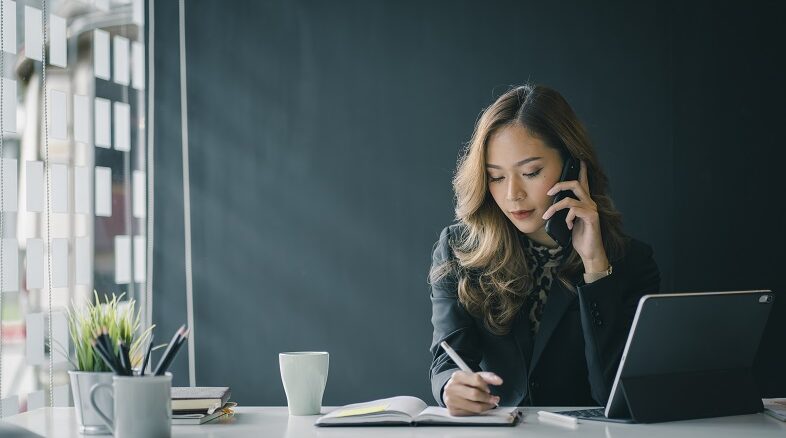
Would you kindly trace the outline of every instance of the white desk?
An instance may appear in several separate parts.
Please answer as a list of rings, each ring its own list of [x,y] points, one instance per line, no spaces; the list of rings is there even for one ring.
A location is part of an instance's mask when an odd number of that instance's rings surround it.
[[[522,422],[516,427],[348,427],[321,428],[313,426],[316,416],[304,417],[289,417],[286,407],[238,407],[234,416],[226,421],[217,421],[198,426],[173,426],[173,437],[282,437],[289,438],[312,437],[326,438],[343,437],[460,437],[472,438],[495,437],[537,437],[542,438],[571,436],[613,438],[627,437],[646,438],[655,437],[672,438],[685,436],[721,438],[758,437],[786,437],[786,424],[764,414],[760,414],[654,424],[634,425],[581,421],[575,429],[541,421],[536,417],[537,408],[524,408],[526,415]],[[5,421],[24,427],[47,437],[66,438],[81,438],[90,437],[78,434],[74,408],[41,408],[34,411],[7,417]],[[323,412],[332,410],[326,407]]]

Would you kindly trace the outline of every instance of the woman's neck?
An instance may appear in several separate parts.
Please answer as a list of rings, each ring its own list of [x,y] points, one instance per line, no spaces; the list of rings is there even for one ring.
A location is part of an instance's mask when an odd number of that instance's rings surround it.
[[[558,246],[557,242],[552,239],[545,231],[545,227],[539,229],[533,233],[525,234],[529,239],[538,244],[550,248],[555,248]]]

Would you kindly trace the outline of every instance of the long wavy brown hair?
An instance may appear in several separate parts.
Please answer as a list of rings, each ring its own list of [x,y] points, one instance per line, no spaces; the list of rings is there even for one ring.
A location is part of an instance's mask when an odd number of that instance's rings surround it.
[[[429,274],[429,281],[433,284],[451,273],[457,277],[459,302],[475,317],[482,318],[486,327],[493,333],[500,335],[508,333],[515,318],[533,287],[533,279],[526,261],[521,234],[495,203],[489,191],[486,169],[486,152],[489,138],[502,127],[520,123],[533,136],[543,141],[547,146],[558,150],[564,160],[568,154],[586,163],[590,195],[597,206],[603,243],[607,256],[612,263],[622,257],[627,237],[623,234],[621,215],[614,207],[608,193],[608,179],[601,169],[587,132],[568,103],[556,90],[540,85],[527,84],[509,90],[483,111],[476,124],[471,141],[466,145],[459,159],[453,181],[456,204],[455,213],[457,221],[462,225],[460,234],[450,245],[455,256],[441,265],[433,266]],[[583,271],[582,259],[571,245],[557,271],[557,278],[571,290],[575,292],[573,285],[580,277]]]

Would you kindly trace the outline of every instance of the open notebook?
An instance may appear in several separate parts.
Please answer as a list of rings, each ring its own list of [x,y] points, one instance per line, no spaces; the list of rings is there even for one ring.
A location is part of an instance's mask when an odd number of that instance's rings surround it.
[[[408,396],[400,396],[367,402],[347,405],[337,409],[319,418],[315,424],[317,426],[374,425],[467,425],[510,426],[515,425],[520,417],[520,413],[516,407],[499,407],[474,416],[451,416],[446,408],[428,406],[419,398]]]

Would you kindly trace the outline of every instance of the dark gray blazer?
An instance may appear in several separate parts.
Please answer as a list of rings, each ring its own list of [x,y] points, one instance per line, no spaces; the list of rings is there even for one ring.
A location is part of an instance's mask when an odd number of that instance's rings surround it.
[[[614,273],[590,284],[576,283],[577,292],[570,291],[558,280],[553,282],[543,313],[538,333],[533,340],[526,313],[521,310],[508,335],[495,335],[485,328],[482,319],[470,315],[457,299],[457,277],[452,274],[431,285],[433,337],[432,344],[431,384],[435,400],[443,407],[442,388],[458,368],[438,344],[445,340],[474,371],[493,371],[505,381],[500,387],[491,386],[492,394],[500,396],[502,406],[536,405],[541,406],[582,406],[605,405],[610,391],[640,296],[660,291],[660,274],[650,246],[634,239],[629,239],[623,259],[611,261]],[[432,261],[435,266],[455,256],[449,243],[457,238],[460,225],[455,224],[443,229],[434,251]]]

